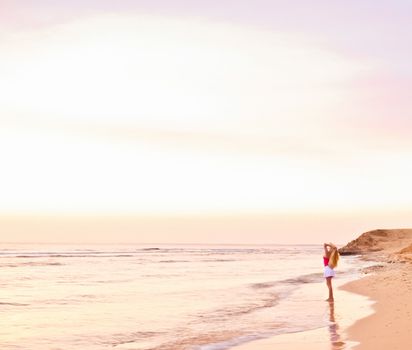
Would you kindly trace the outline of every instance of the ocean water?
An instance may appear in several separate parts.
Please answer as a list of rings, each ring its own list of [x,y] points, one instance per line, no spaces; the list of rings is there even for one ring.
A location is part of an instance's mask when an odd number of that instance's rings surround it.
[[[244,342],[283,333],[303,331],[327,326],[329,321],[320,303],[328,296],[323,277],[322,246],[299,245],[291,246],[134,246],[0,245],[0,344],[2,350],[17,349],[47,350],[68,349],[97,350],[111,349],[166,350],[223,350]],[[356,258],[344,258],[337,271],[338,278],[349,279],[356,276],[358,269]]]

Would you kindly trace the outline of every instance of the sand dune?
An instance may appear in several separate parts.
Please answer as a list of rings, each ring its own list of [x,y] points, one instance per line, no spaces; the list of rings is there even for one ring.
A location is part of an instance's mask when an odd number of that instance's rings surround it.
[[[375,252],[382,252],[381,256],[392,257],[393,254],[399,254],[400,252],[407,253],[408,249],[412,251],[412,229],[395,229],[387,230],[380,229],[376,230],[365,232],[356,239],[350,242],[339,250],[340,254],[343,255],[362,254],[363,255]]]
[[[412,244],[407,247],[402,249],[399,253],[400,254],[408,254],[412,253]]]

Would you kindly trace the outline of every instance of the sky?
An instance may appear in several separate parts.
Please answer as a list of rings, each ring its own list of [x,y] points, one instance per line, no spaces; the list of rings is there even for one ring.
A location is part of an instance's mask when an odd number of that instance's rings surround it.
[[[411,3],[407,1],[256,1],[134,1],[128,0],[14,1],[0,0],[0,227],[3,241],[33,242],[54,241],[59,242],[82,241],[85,236],[89,242],[263,243],[314,242],[325,239],[342,242],[368,229],[411,226],[412,191],[409,185],[412,174],[412,67],[412,38]]]

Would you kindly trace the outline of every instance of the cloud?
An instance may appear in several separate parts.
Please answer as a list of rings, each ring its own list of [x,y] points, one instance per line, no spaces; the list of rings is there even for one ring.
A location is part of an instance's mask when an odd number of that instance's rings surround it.
[[[361,68],[359,64],[337,54],[317,47],[298,37],[209,22],[145,16],[101,16],[73,22],[58,27],[17,35],[1,48],[2,82],[0,89],[3,99],[3,112],[63,119],[130,122],[137,121],[150,125],[159,124],[180,128],[205,128],[218,129],[231,128],[234,124],[249,127],[292,128],[306,118],[315,118],[345,98],[346,93],[343,84],[357,75]]]
[[[9,170],[0,175],[1,198],[0,209],[12,211],[77,212],[185,212],[267,210],[282,210],[375,207],[382,196],[395,205],[409,205],[410,199],[403,190],[412,173],[408,168],[392,183],[391,176],[411,160],[407,151],[397,158],[375,149],[359,151],[360,147],[371,144],[375,139],[357,137],[355,127],[339,128],[346,105],[351,119],[357,113],[349,106],[356,100],[353,91],[354,83],[370,72],[367,62],[356,61],[341,54],[315,45],[306,39],[293,35],[205,21],[136,15],[114,15],[89,18],[35,31],[12,33],[0,48],[0,99],[1,148],[9,151],[1,155],[2,164]],[[379,176],[370,181],[368,171]],[[381,155],[390,168],[382,167]]]
[[[0,90],[2,101],[0,123],[18,120],[25,124],[63,125],[70,128],[88,129],[93,133],[120,137],[144,139],[149,142],[221,150],[236,150],[269,154],[282,152],[289,153],[329,153],[348,146],[329,141],[328,133],[335,137],[334,116],[339,108],[351,97],[350,90],[351,82],[364,75],[367,64],[350,59],[336,52],[318,46],[301,36],[188,18],[168,18],[160,16],[130,15],[99,15],[25,33],[12,34],[8,42],[1,47]]]

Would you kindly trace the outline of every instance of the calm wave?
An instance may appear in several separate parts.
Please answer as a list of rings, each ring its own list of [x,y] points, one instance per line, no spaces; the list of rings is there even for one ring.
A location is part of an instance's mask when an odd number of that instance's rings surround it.
[[[300,331],[324,326],[327,321],[318,306],[324,296],[314,292],[312,287],[322,283],[322,247],[316,246],[223,247],[181,246],[168,247],[104,246],[87,247],[45,246],[36,247],[24,246],[2,247],[0,251],[0,305],[1,321],[0,342],[3,349],[61,349],[80,348],[84,350],[110,349],[171,350],[186,349],[215,350],[226,349],[239,343],[280,333]],[[339,274],[343,276],[352,274],[357,270],[350,262],[340,268]],[[307,289],[305,300],[297,296],[303,288]]]

